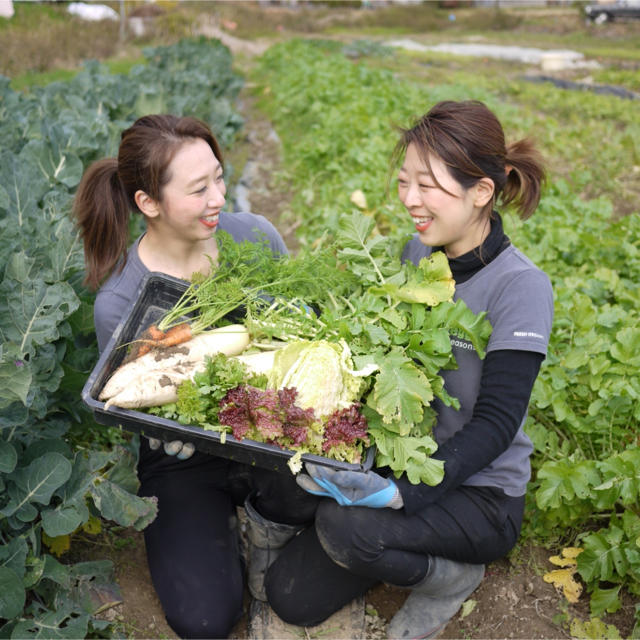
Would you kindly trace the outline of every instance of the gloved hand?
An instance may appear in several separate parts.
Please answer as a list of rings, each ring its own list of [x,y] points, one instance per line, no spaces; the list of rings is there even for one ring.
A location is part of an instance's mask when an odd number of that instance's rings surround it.
[[[337,470],[307,462],[305,466],[308,475],[303,473],[296,476],[296,483],[306,491],[315,495],[333,497],[341,506],[362,506],[374,508],[382,508],[387,507],[395,509],[402,508],[403,504],[402,497],[397,486],[391,479],[385,478],[372,471],[363,472],[359,471]]]
[[[175,455],[177,459],[184,460],[190,458],[195,451],[195,445],[189,442],[185,443],[179,440],[175,440],[173,441],[164,443],[164,450],[167,455]],[[153,450],[159,449],[162,443],[159,439],[148,437],[149,447]]]

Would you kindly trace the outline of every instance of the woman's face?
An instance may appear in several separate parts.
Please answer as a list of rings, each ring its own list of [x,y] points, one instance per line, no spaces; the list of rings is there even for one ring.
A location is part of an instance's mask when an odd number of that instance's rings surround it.
[[[487,182],[492,185],[490,180],[483,180],[466,191],[451,175],[442,160],[432,153],[429,157],[431,169],[422,161],[415,146],[411,143],[407,149],[404,161],[398,176],[398,193],[400,199],[413,219],[415,228],[422,243],[429,246],[444,247],[446,254],[449,258],[458,257],[480,245],[488,233],[489,225],[486,216],[482,215],[483,208],[490,198],[494,190],[486,197]]]
[[[167,170],[169,180],[162,188],[157,217],[154,223],[161,224],[176,237],[191,240],[201,240],[209,238],[215,231],[218,224],[220,211],[225,203],[226,187],[224,181],[222,166],[207,143],[199,138],[184,143],[172,159]]]

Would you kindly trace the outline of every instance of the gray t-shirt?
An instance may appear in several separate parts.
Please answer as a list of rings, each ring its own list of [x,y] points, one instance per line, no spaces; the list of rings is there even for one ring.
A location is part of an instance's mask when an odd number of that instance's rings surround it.
[[[485,311],[493,329],[486,350],[524,350],[546,354],[553,316],[553,295],[549,278],[512,244],[468,280],[455,286],[454,300],[462,299],[474,313]],[[460,411],[446,406],[437,398],[432,405],[438,415],[434,435],[437,442],[442,444],[463,427],[471,418],[479,391],[482,372],[482,362],[470,342],[462,336],[451,335],[452,350],[458,365],[458,369],[441,371],[447,392],[460,400]],[[534,448],[523,429],[526,414],[510,447],[495,458],[492,463],[466,480],[465,485],[499,487],[509,496],[520,496],[525,493],[530,474],[529,456]],[[402,258],[417,264],[421,258],[430,255],[431,248],[423,245],[415,235],[405,247]]]
[[[94,320],[99,350],[102,352],[133,300],[137,299],[139,288],[144,277],[150,272],[141,261],[138,254],[139,237],[128,251],[126,264],[121,271],[117,268],[102,286],[96,297],[94,309]],[[219,229],[229,233],[239,243],[245,241],[256,242],[266,239],[273,254],[288,254],[287,248],[275,227],[265,217],[252,213],[220,213]]]

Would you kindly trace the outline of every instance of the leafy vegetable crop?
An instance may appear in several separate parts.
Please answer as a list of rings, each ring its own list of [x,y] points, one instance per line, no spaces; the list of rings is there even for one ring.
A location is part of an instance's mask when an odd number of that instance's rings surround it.
[[[229,51],[218,43],[200,40],[145,51],[150,63],[136,67],[127,76],[111,75],[93,61],[70,82],[54,83],[25,94],[11,91],[8,78],[0,77],[0,220],[3,231],[0,243],[0,593],[0,636],[5,637],[83,637],[106,632],[109,623],[97,619],[90,595],[93,588],[113,579],[111,563],[99,561],[66,565],[55,559],[67,549],[72,535],[80,529],[99,531],[100,518],[142,529],[156,516],[154,500],[136,497],[135,459],[121,435],[105,436],[122,444],[90,448],[98,430],[80,402],[81,388],[97,358],[92,319],[93,298],[81,285],[83,265],[82,248],[69,215],[71,198],[85,167],[96,158],[115,154],[121,130],[148,111],[188,113],[209,121],[222,143],[226,145],[243,122],[231,106],[242,80],[232,71]]]
[[[166,317],[180,320],[185,312],[199,311],[194,321],[200,326],[203,317],[214,321],[235,308],[240,290],[249,331],[254,344],[279,340],[289,344],[277,352],[268,390],[244,386],[230,390],[218,419],[234,428],[234,435],[291,446],[296,450],[322,453],[323,445],[312,438],[285,434],[289,418],[276,389],[292,387],[298,393],[301,409],[314,409],[317,415],[307,415],[305,427],[323,436],[325,425],[314,425],[317,419],[344,407],[359,400],[368,425],[367,438],[377,448],[377,465],[390,467],[397,476],[405,472],[412,483],[437,484],[443,476],[442,462],[429,457],[438,448],[430,433],[436,416],[429,405],[436,395],[447,405],[460,406],[446,391],[439,371],[456,366],[449,335],[455,333],[466,335],[482,358],[491,329],[483,314],[474,315],[461,300],[453,302],[454,284],[446,257],[438,251],[415,267],[412,263],[400,264],[397,239],[376,234],[374,219],[358,212],[341,219],[334,243],[324,250],[302,251],[295,257],[270,258],[260,245],[235,244],[221,233],[221,267],[206,279],[197,279]],[[210,426],[212,417],[201,409],[192,387],[188,384],[196,409],[187,413]],[[179,405],[153,410],[167,417],[186,417]],[[307,286],[322,273],[333,286],[320,288]],[[205,396],[212,380],[209,375],[195,385]],[[294,298],[295,304],[288,304],[284,294],[306,292],[309,298]],[[340,446],[339,456],[351,460],[357,459]],[[315,305],[318,314],[306,310],[307,301]],[[225,282],[234,282],[228,301]],[[324,344],[327,350],[320,360],[315,359]],[[264,300],[264,291],[270,292],[269,303]]]
[[[638,361],[640,292],[640,218],[637,205],[640,114],[626,99],[566,91],[486,73],[477,64],[472,72],[440,65],[403,54],[355,62],[342,55],[335,43],[292,41],[269,49],[255,75],[261,104],[274,121],[285,152],[287,178],[297,196],[293,203],[303,244],[321,244],[355,206],[372,216],[378,228],[402,242],[400,206],[386,197],[387,161],[394,146],[393,123],[405,126],[439,99],[481,99],[497,112],[510,139],[531,135],[540,141],[553,169],[537,214],[523,225],[504,211],[505,228],[512,241],[550,275],[555,293],[555,320],[548,356],[534,389],[527,430],[535,445],[525,532],[542,543],[584,547],[577,560],[579,574],[587,584],[593,616],[620,608],[622,588],[640,596],[640,553],[638,548],[640,487],[637,454],[640,444]],[[614,209],[608,197],[615,197],[619,208]],[[556,166],[567,179],[557,176]]]

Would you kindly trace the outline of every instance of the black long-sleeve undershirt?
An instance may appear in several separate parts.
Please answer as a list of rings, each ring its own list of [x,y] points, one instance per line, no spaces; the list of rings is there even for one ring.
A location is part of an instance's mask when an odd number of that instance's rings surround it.
[[[404,477],[397,480],[406,511],[412,513],[435,501],[444,493],[458,486],[471,476],[485,467],[508,448],[516,434],[527,409],[532,388],[544,357],[541,353],[513,350],[501,350],[488,353],[484,362],[479,393],[471,418],[464,427],[439,447],[433,458],[444,461],[444,480],[434,487],[423,484],[413,485]]]
[[[413,485],[404,477],[397,480],[406,511],[412,513],[433,502],[446,492],[460,485],[471,476],[484,468],[508,448],[517,433],[528,406],[532,389],[544,357],[541,353],[519,350],[498,350],[487,353],[483,366],[478,396],[470,419],[464,427],[439,447],[433,458],[445,461],[443,481],[433,488],[425,484]],[[490,234],[485,240],[480,251],[474,250],[449,262],[456,284],[466,281],[500,254],[511,243],[503,230],[500,216],[492,221]]]

